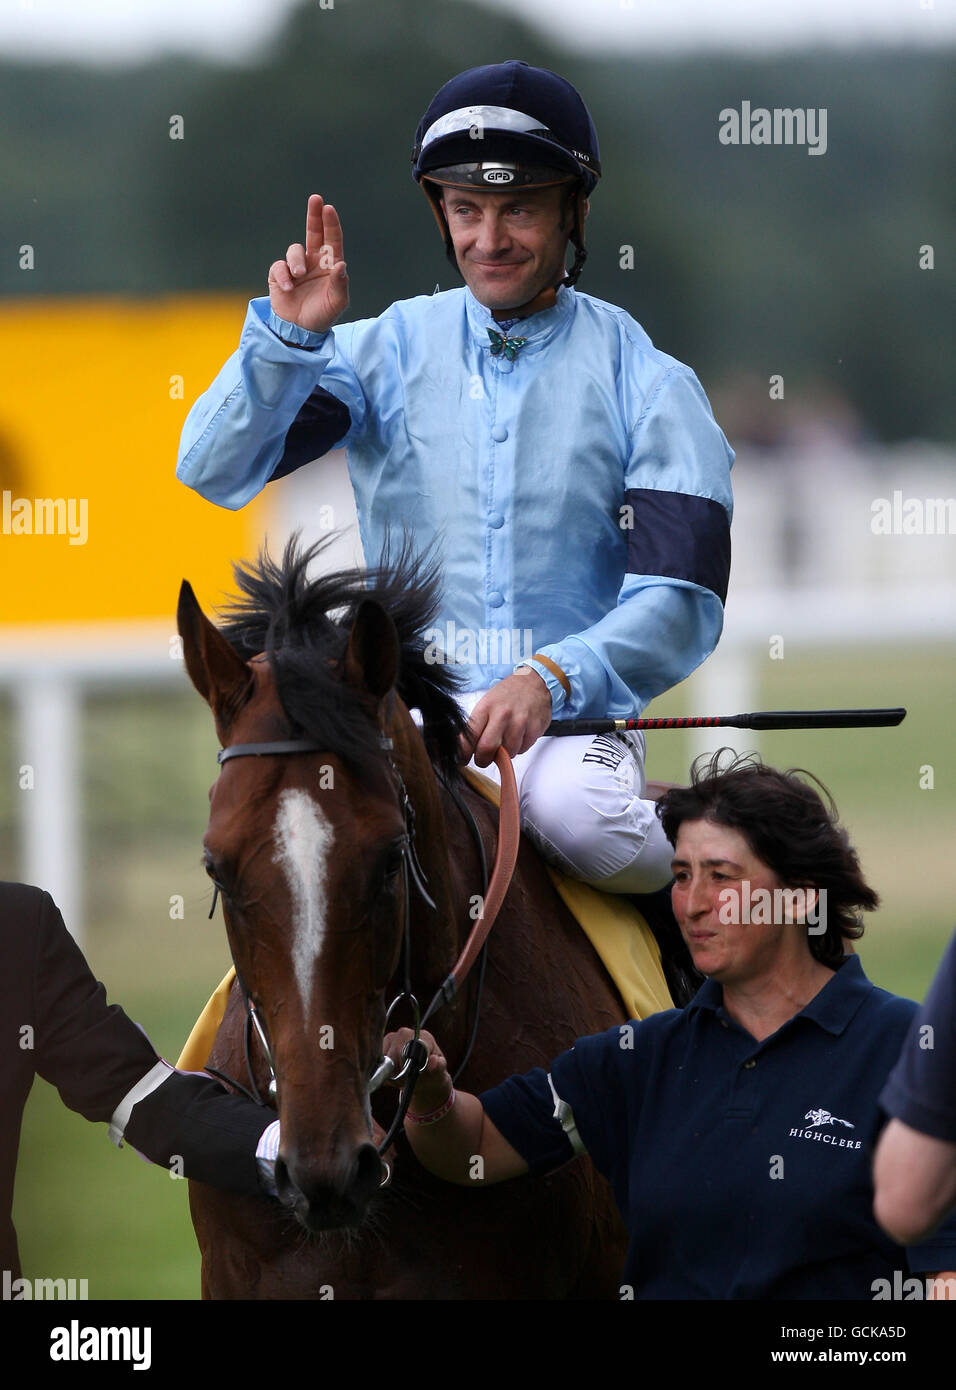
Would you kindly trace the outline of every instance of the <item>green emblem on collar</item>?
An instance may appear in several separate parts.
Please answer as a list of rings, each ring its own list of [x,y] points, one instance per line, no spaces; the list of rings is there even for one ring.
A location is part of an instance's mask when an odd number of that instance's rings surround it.
[[[526,338],[505,336],[488,327],[491,349],[491,355],[496,356],[504,354],[508,361],[514,361],[518,351],[527,342]]]

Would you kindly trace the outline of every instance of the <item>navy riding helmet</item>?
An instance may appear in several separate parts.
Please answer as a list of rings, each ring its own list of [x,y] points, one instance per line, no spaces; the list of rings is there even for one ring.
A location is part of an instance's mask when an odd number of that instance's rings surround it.
[[[596,186],[601,170],[597,133],[586,106],[575,88],[561,76],[517,60],[473,68],[454,77],[437,92],[419,124],[412,155],[413,175],[428,196],[451,260],[455,263],[451,239],[441,206],[441,186],[506,191],[510,188],[537,188],[567,183],[574,192],[575,214],[571,240],[575,248],[575,260],[563,283],[570,285],[577,280],[587,255],[584,243],[584,201]]]

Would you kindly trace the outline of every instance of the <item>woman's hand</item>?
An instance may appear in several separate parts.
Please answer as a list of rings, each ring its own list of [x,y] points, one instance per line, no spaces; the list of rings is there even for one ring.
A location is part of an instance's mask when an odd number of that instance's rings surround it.
[[[528,1171],[526,1162],[507,1142],[484,1112],[476,1095],[454,1089],[445,1058],[432,1035],[423,1030],[419,1036],[428,1050],[428,1060],[414,1089],[414,1108],[406,1115],[405,1134],[418,1160],[434,1175],[450,1182],[475,1187],[521,1175]],[[402,1048],[415,1036],[411,1029],[403,1028],[385,1036],[382,1051],[395,1062],[397,1071],[403,1065]]]
[[[420,1073],[414,1089],[412,1106],[410,1113],[419,1115],[428,1114],[439,1107],[448,1099],[452,1089],[452,1080],[448,1070],[446,1060],[433,1036],[423,1029],[418,1036],[429,1052],[425,1069]],[[415,1037],[411,1028],[402,1028],[387,1035],[383,1041],[383,1055],[392,1059],[398,1072],[404,1064],[402,1053],[404,1046]],[[391,1085],[402,1085],[405,1083],[392,1081]]]

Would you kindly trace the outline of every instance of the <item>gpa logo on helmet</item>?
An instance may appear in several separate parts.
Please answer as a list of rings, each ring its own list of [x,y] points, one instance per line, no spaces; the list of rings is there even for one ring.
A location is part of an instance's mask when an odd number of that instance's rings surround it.
[[[512,182],[514,178],[514,172],[508,169],[499,167],[484,170],[482,176],[484,180],[489,183],[494,183],[503,184]]]

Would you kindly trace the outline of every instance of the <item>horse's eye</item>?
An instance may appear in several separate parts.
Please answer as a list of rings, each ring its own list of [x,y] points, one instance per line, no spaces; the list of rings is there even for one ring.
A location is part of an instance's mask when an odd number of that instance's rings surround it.
[[[210,854],[206,853],[203,857],[203,866],[204,870],[217,891],[225,895],[226,891],[223,880],[223,876],[219,870],[213,858]]]
[[[406,845],[404,838],[395,843],[388,850],[384,863],[384,876],[391,879],[398,873],[402,866]]]

